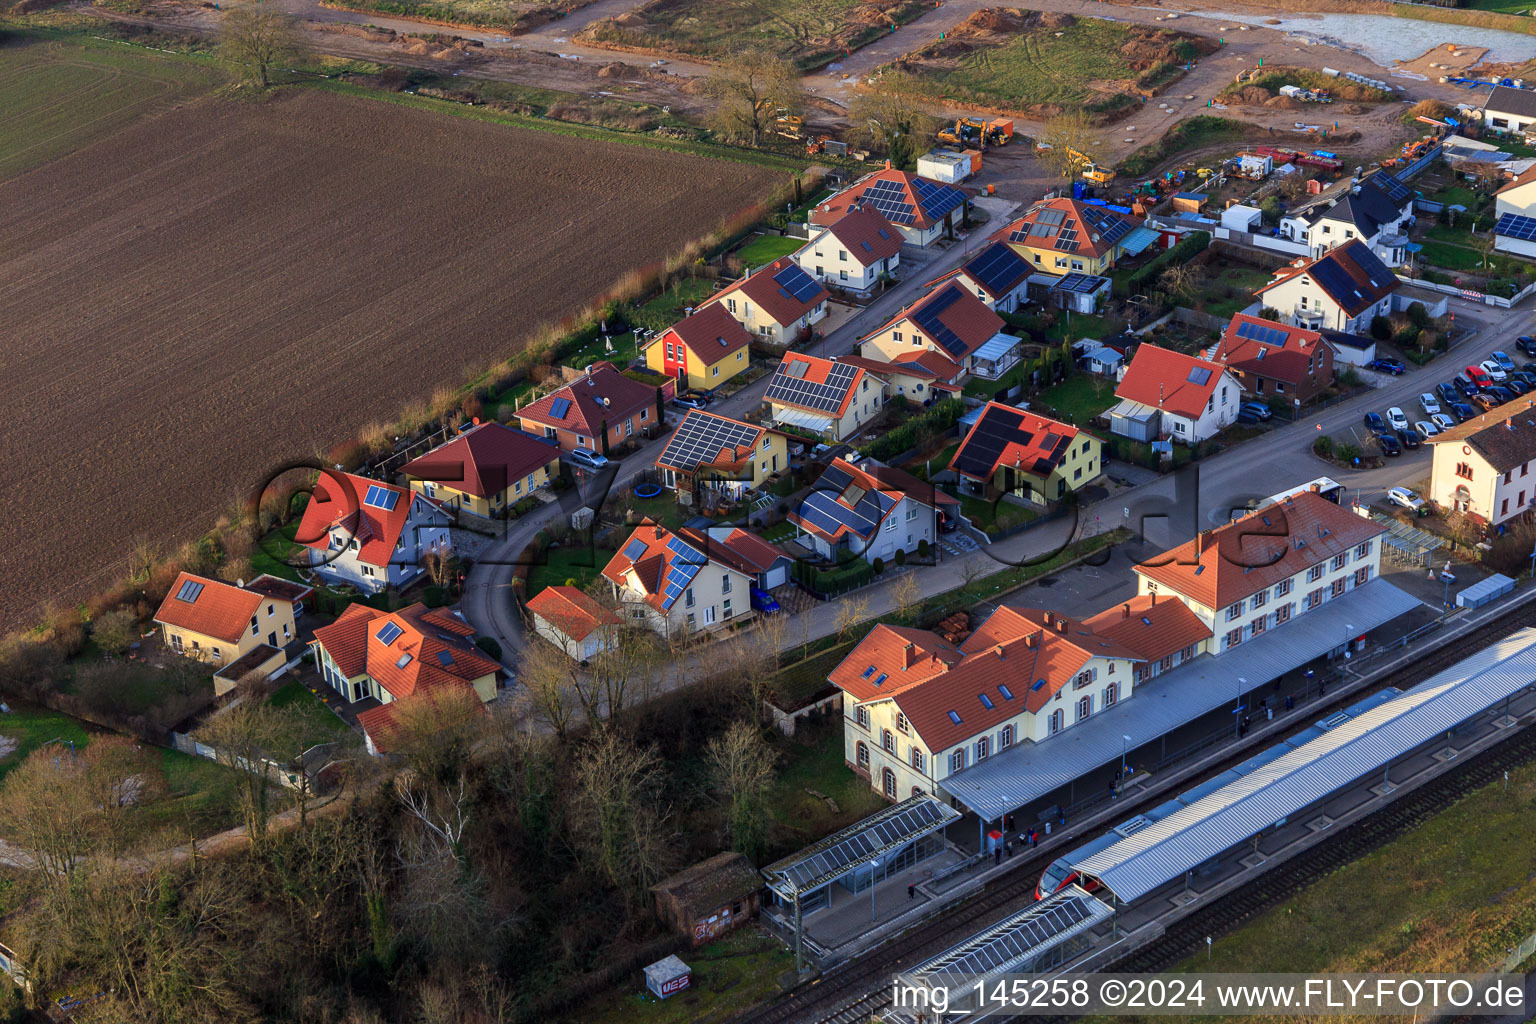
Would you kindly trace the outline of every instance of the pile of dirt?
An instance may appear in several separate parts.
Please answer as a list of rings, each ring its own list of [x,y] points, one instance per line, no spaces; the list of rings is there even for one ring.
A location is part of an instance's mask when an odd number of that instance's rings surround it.
[[[395,41],[397,33],[393,30],[372,26],[349,23],[314,23],[314,27],[322,31],[331,32],[366,40],[370,42],[389,44]]]
[[[599,77],[607,79],[622,77],[631,71],[630,66],[622,62],[613,62],[604,65],[599,69],[597,73]]]
[[[1057,12],[1044,12],[1039,19],[1039,23],[1042,28],[1053,30],[1061,30],[1076,24],[1077,19],[1069,14]]]
[[[614,18],[613,23],[625,27],[633,27],[637,28],[646,26],[648,24],[645,18],[633,11],[629,11]]]
[[[963,35],[1004,33],[1017,31],[1024,23],[1027,16],[1026,12],[1016,8],[985,8],[975,12],[954,29],[955,34]]]
[[[1256,86],[1247,86],[1234,93],[1226,93],[1221,97],[1224,102],[1235,105],[1254,106],[1263,105],[1273,98],[1273,94],[1267,89]]]
[[[1304,104],[1289,96],[1283,95],[1279,95],[1266,100],[1263,105],[1268,108],[1291,110],[1301,109]]]

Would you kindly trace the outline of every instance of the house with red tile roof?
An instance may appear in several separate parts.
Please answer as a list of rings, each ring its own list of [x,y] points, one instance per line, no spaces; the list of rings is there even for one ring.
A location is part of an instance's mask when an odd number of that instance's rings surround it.
[[[1220,654],[1305,614],[1326,608],[1328,603],[1378,578],[1384,526],[1307,491],[1266,506],[1228,524],[1199,534],[1194,539],[1135,567],[1139,594],[1181,601],[1213,632],[1210,653]]]
[[[1333,382],[1334,368],[1333,350],[1317,332],[1238,313],[1232,318],[1218,343],[1208,355],[1211,361],[1225,365],[1244,391],[1260,399],[1279,398],[1289,403],[1309,403]]]
[[[536,633],[548,640],[570,658],[584,662],[615,646],[621,619],[617,614],[577,588],[566,585],[545,587],[526,602]]]
[[[889,399],[899,399],[911,405],[928,405],[933,401],[958,396],[962,391],[967,374],[957,363],[945,356],[927,349],[903,353],[892,361],[853,355],[837,356],[835,362],[857,367],[874,376],[884,385],[884,394]]]
[[[797,352],[786,354],[770,380],[764,396],[769,419],[777,424],[812,433],[833,442],[845,441],[856,435],[877,417],[886,399],[883,381],[856,365],[840,360],[832,360]]]
[[[357,712],[373,754],[388,749],[378,741],[391,730],[399,702],[442,693],[475,698],[480,704],[496,699],[501,666],[473,644],[474,631],[458,614],[417,603],[391,613],[360,604],[349,605],[333,623],[316,628],[310,646],[316,658],[316,666],[325,682],[346,702],[366,702]]]
[[[906,242],[915,246],[926,247],[954,234],[967,215],[968,195],[960,188],[912,173],[886,167],[864,177],[811,210],[809,220],[812,225],[831,225],[857,205],[871,205],[897,228]]]
[[[761,424],[752,424],[695,408],[685,415],[655,461],[660,482],[665,488],[677,490],[684,501],[703,500],[710,491],[724,492],[737,499],[744,490],[760,488],[773,476],[789,467],[788,436]]]
[[[1241,386],[1222,364],[1145,343],[1138,346],[1114,394],[1122,401],[1108,412],[1112,432],[1144,442],[1167,438],[1187,444],[1203,441],[1235,422],[1241,403]]]
[[[894,566],[898,552],[915,555],[925,543],[931,548],[939,543],[942,516],[958,515],[959,501],[939,489],[903,471],[866,458],[856,463],[837,457],[824,471],[814,487],[788,512],[787,519],[800,529],[802,541],[826,559],[836,560],[850,552],[872,563],[877,559]]]
[[[749,367],[751,334],[727,312],[723,304],[707,304],[676,323],[647,343],[643,351],[647,366],[654,372],[676,379],[681,389],[713,390]]]
[[[627,440],[663,429],[663,399],[655,387],[624,375],[610,362],[602,361],[591,365],[585,373],[572,382],[518,410],[517,414],[522,430],[551,441],[564,451],[580,449],[603,454]]]
[[[283,651],[297,636],[297,620],[303,611],[303,600],[313,591],[310,587],[265,574],[233,585],[217,579],[181,572],[153,618],[167,647],[178,654],[231,670],[221,690],[219,678],[215,682],[217,693],[227,692],[248,671],[275,671],[288,661]]]
[[[724,525],[710,527],[696,535],[699,540],[710,545],[710,554],[752,576],[757,587],[766,592],[789,584],[793,560],[784,549],[739,526]],[[685,537],[693,532],[684,530]]]
[[[322,469],[296,532],[296,541],[308,548],[310,571],[330,583],[355,586],[366,593],[378,593],[390,587],[401,588],[418,581],[426,571],[422,562],[431,556],[451,554],[450,518],[439,501],[416,491],[353,474]]]
[[[993,234],[993,240],[1007,244],[1040,272],[1056,275],[1078,273],[1101,275],[1110,270],[1121,256],[1140,252],[1157,240],[1157,233],[1105,207],[1093,206],[1076,199],[1060,197],[1035,202],[1022,215]]]
[[[649,520],[635,529],[600,573],[611,585],[628,624],[645,628],[664,636],[685,635],[703,631],[715,632],[750,619],[755,614],[750,599],[750,587],[756,580],[733,559],[726,559],[707,538],[687,530],[674,532]]]
[[[1354,239],[1314,259],[1298,259],[1275,272],[1273,281],[1254,292],[1265,306],[1276,310],[1286,322],[1312,330],[1328,330],[1367,335],[1373,317],[1390,315],[1394,293],[1399,283],[1395,275],[1363,241]]]
[[[791,256],[799,266],[829,288],[867,298],[878,288],[882,280],[895,280],[899,270],[903,235],[872,204],[854,204],[833,222],[813,229],[808,243]]]
[[[879,328],[859,341],[859,354],[866,358],[894,361],[908,353],[927,351],[940,355],[956,363],[967,373],[995,380],[1019,361],[1021,349],[1020,339],[1006,332],[1004,320],[984,302],[952,278],[900,311]]]
[[[814,324],[825,318],[830,294],[822,284],[808,273],[791,256],[784,256],[753,272],[710,296],[703,305],[719,304],[751,334],[769,344],[784,347],[809,336]]]
[[[560,451],[552,442],[494,421],[474,425],[470,430],[402,466],[399,471],[407,479],[410,489],[439,502],[443,509],[484,517],[496,517],[542,488],[548,487],[558,474]]]
[[[1095,621],[1075,620],[1046,610],[999,607],[961,644],[953,646],[931,631],[878,624],[828,676],[843,693],[846,762],[878,791],[895,801],[920,793],[938,794],[946,779],[1023,742],[1040,744],[1133,695],[1135,686],[1151,671],[1197,657],[1210,633],[1180,602],[1164,599],[1155,613],[1147,601],[1134,620],[1120,609]]]
[[[949,466],[967,485],[971,493],[987,496],[1006,493],[1039,505],[1061,500],[1071,491],[1075,491],[1103,475],[1102,441],[1076,427],[998,402],[989,402],[960,443]]]

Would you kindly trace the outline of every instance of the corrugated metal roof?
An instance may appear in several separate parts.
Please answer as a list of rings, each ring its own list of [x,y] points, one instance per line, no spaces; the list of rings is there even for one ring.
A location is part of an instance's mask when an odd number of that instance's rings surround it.
[[[941,830],[962,816],[955,809],[926,793],[886,808],[827,837],[794,855],[762,869],[769,887],[786,898],[809,892],[923,836]]]
[[[1372,707],[1308,743],[1126,839],[1070,862],[1075,870],[1100,880],[1124,902],[1131,902],[1319,800],[1355,779],[1361,778],[1529,686],[1536,677],[1536,628],[1525,629],[1489,647],[1395,698]]]
[[[987,819],[996,819],[1062,787],[1093,770],[1122,757],[1123,735],[1131,735],[1133,747],[1143,745],[1216,709],[1234,705],[1239,678],[1245,678],[1250,691],[1346,642],[1345,623],[1351,624],[1350,637],[1365,633],[1419,605],[1419,600],[1379,578],[1289,622],[1218,656],[1203,655],[1137,686],[1130,697],[1042,742],[1024,741],[942,781],[941,788]]]

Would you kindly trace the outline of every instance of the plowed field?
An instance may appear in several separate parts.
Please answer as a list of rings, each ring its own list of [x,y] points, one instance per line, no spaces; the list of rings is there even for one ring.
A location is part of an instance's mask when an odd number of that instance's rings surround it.
[[[348,438],[365,422],[391,420],[404,404],[514,351],[530,328],[575,311],[632,267],[658,260],[764,194],[777,172],[746,165],[497,125],[323,92],[298,91],[251,104],[206,97],[128,121],[121,129],[0,183],[0,481],[0,627],[24,625],[45,600],[70,602],[123,573],[135,537],[179,541],[199,533],[274,466]]]

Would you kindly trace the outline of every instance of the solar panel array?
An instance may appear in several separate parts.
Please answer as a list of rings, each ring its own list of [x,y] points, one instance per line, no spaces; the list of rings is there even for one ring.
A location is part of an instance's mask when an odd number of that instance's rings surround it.
[[[900,811],[803,858],[778,872],[796,891],[802,893],[868,862],[888,850],[901,846],[947,822],[952,814],[946,806],[931,798],[926,798]]]
[[[692,470],[701,465],[713,464],[724,450],[740,453],[743,449],[750,454],[759,434],[759,428],[733,420],[690,411],[669,440],[657,462],[675,469]]]
[[[906,190],[897,182],[882,180],[873,183],[862,191],[861,199],[870,203],[891,223],[912,225],[915,221],[915,207],[909,200]]]
[[[402,634],[403,630],[399,625],[393,622],[386,622],[384,626],[380,628],[376,634],[376,638],[383,644],[387,646]]]
[[[1248,321],[1242,321],[1237,324],[1235,332],[1238,337],[1277,347],[1283,347],[1286,343],[1290,336],[1288,332],[1280,328]]]
[[[552,418],[559,420],[564,419],[572,401],[569,398],[559,397],[552,402],[550,409],[550,414]]]
[[[1536,218],[1529,217],[1511,213],[1507,213],[1500,216],[1495,227],[1495,234],[1527,241],[1536,240]]]
[[[820,283],[812,277],[797,264],[792,262],[773,275],[773,279],[779,287],[780,292],[790,299],[803,305],[809,304],[821,289]]]
[[[667,546],[672,555],[668,562],[668,567],[663,587],[663,609],[669,609],[680,595],[684,592],[708,560],[705,555],[675,536],[669,539]]]
[[[204,588],[204,583],[194,580],[187,580],[180,587],[176,596],[180,600],[190,603],[194,603]]]
[[[1026,212],[1025,217],[1031,220],[1010,234],[1009,241],[1036,247],[1050,247],[1067,252],[1077,252],[1083,241],[1082,232],[1086,230],[1098,236],[1096,242],[1105,246],[1113,245],[1131,231],[1134,224],[1104,209],[1084,206],[1082,210],[1083,223],[1068,215],[1068,210],[1049,208]]]
[[[1363,301],[1367,297],[1352,275],[1342,265],[1340,252],[1336,251],[1327,257],[1312,264],[1309,271],[1313,277],[1331,296],[1347,305],[1350,295]],[[1365,274],[1370,285],[1377,289],[1385,289],[1391,286],[1395,280],[1392,274],[1370,250],[1363,245],[1352,245],[1348,251],[1352,261]]]
[[[965,195],[961,190],[947,185],[918,178],[913,180],[912,187],[918,202],[924,213],[930,220],[939,220],[965,202]]]
[[[843,526],[861,538],[869,538],[878,528],[880,523],[897,502],[879,490],[866,490],[857,484],[846,470],[833,466],[826,470],[816,486],[799,506],[798,513],[805,524],[832,536]]]
[[[1080,273],[1070,273],[1052,287],[1057,291],[1087,293],[1091,293],[1099,289],[1106,279],[1095,275]]]
[[[1063,933],[1097,915],[1092,913],[1094,898],[1085,894],[1048,905],[1039,904],[960,945],[916,971],[928,979],[937,975],[986,976],[1010,970],[1058,941]]]
[[[968,347],[965,342],[939,319],[964,293],[952,283],[909,315],[912,320],[933,340],[958,360],[963,357]]]
[[[636,561],[644,554],[647,549],[646,542],[642,539],[638,538],[634,538],[627,544],[622,553],[624,558],[632,563]]]
[[[1010,443],[1035,450],[1028,463],[1018,467],[1042,476],[1048,476],[1061,462],[1070,446],[1070,438],[1045,430],[1038,437],[1025,426],[1026,418],[1021,412],[1004,407],[988,407],[956,454],[953,464],[957,471],[974,478],[985,479],[990,478]]]
[[[1198,386],[1203,386],[1209,382],[1211,375],[1211,370],[1205,367],[1196,366],[1191,368],[1187,378],[1188,382],[1192,383]]]
[[[965,270],[994,295],[1000,295],[1009,291],[1032,272],[1030,264],[1013,249],[1002,243],[994,243],[965,265]]]
[[[1392,201],[1399,204],[1415,192],[1393,175],[1384,170],[1378,170],[1370,179],[1372,183]]]
[[[765,400],[772,402],[779,402],[826,413],[838,413],[859,369],[847,364],[835,363],[829,368],[825,382],[820,383],[806,380],[791,373],[789,364],[781,363],[765,394]],[[809,368],[809,364],[802,360],[793,361]]]
[[[375,484],[369,486],[364,499],[364,504],[386,511],[392,511],[396,505],[399,497],[399,492],[383,485]]]

